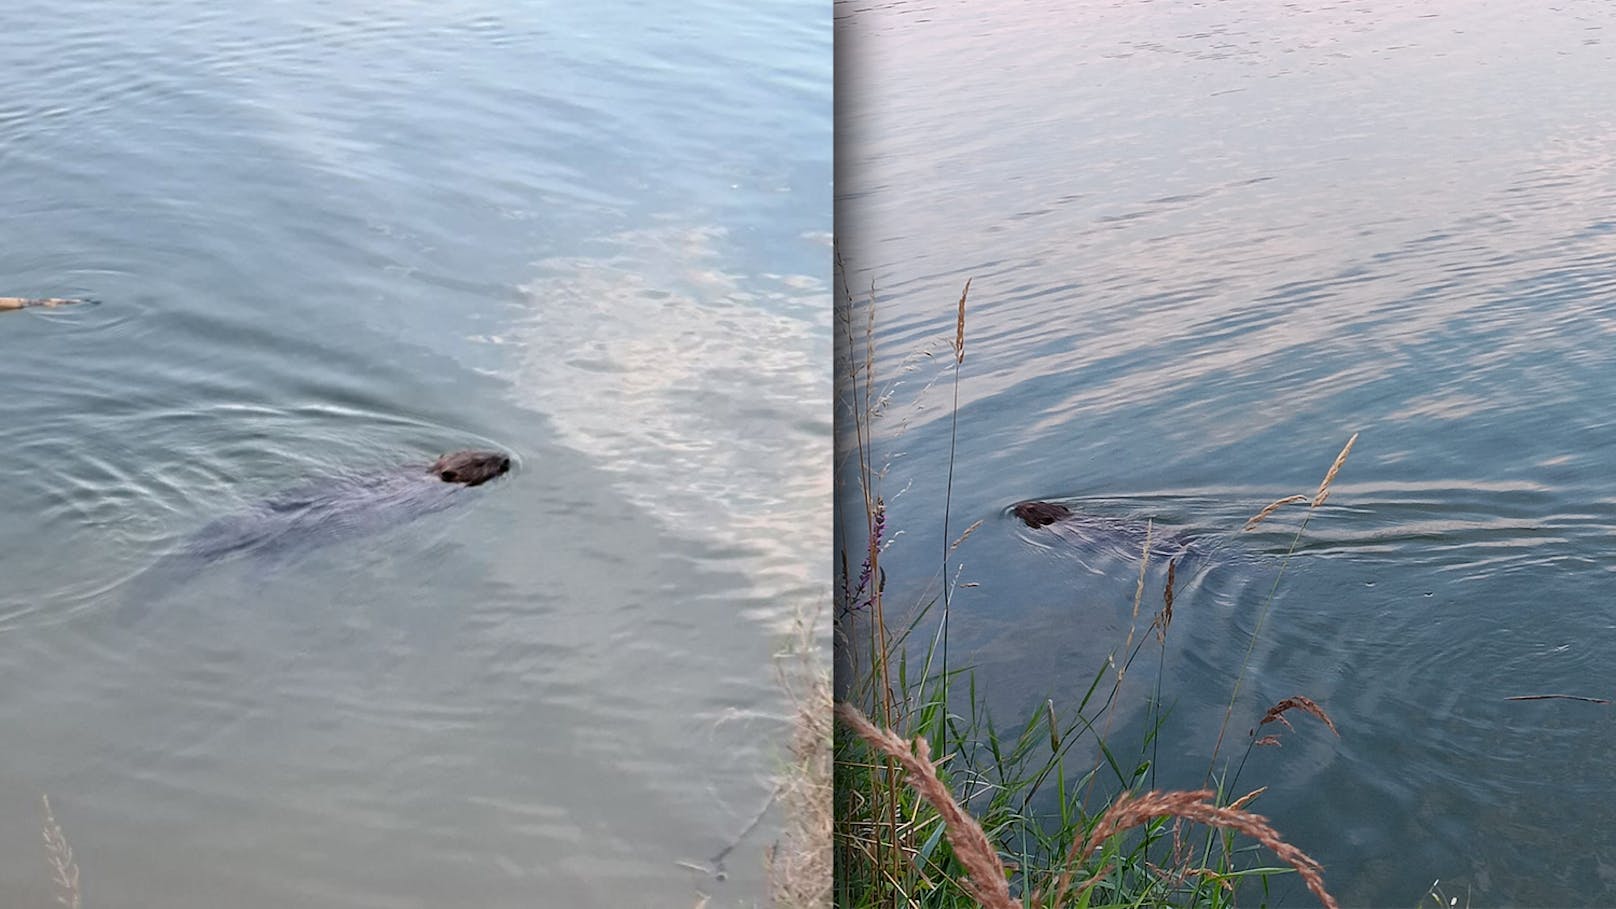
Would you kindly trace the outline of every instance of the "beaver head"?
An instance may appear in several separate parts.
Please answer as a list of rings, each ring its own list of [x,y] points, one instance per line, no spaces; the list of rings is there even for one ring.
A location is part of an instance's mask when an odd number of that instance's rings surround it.
[[[445,482],[476,486],[505,473],[510,469],[510,458],[503,453],[491,451],[464,450],[444,455],[435,461],[429,471]]]
[[[1033,501],[1020,503],[1014,506],[1012,510],[1015,515],[1030,527],[1035,528],[1043,527],[1070,516],[1071,512],[1067,507],[1054,503]]]

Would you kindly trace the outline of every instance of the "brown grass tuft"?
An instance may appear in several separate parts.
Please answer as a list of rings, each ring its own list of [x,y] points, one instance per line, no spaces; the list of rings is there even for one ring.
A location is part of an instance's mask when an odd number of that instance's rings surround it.
[[[53,871],[53,881],[56,887],[56,902],[71,909],[80,909],[80,883],[79,870],[73,856],[72,850],[54,816],[47,796],[42,796],[44,823],[42,834],[46,849]]]
[[[1311,507],[1320,507],[1328,497],[1330,486],[1345,462],[1359,435],[1356,431],[1349,439],[1330,467],[1311,502]]]
[[[1263,786],[1248,793],[1230,804],[1230,808],[1238,810],[1243,809],[1266,791],[1268,787]]]
[[[1177,558],[1169,561],[1163,596],[1163,608],[1152,623],[1152,628],[1156,630],[1159,643],[1165,644],[1165,638],[1173,616],[1174,592]]]
[[[1266,506],[1246,522],[1243,528],[1244,532],[1252,530],[1268,517],[1281,508],[1288,504],[1309,502],[1309,496],[1296,494],[1275,501]]]
[[[956,550],[967,538],[984,524],[983,520],[979,519],[967,527],[950,545],[949,549],[950,553]]]
[[[1324,887],[1321,865],[1299,849],[1285,841],[1269,824],[1265,817],[1232,807],[1219,807],[1209,801],[1213,795],[1211,790],[1168,792],[1154,791],[1138,796],[1123,792],[1100,818],[1087,839],[1073,844],[1049,906],[1060,907],[1069,888],[1072,869],[1086,859],[1110,837],[1159,817],[1175,816],[1210,826],[1233,830],[1255,839],[1281,859],[1294,867],[1306,885],[1327,909],[1338,909],[1338,904]],[[1100,875],[1094,875],[1084,886],[1091,885]]]
[[[907,773],[907,784],[933,807],[943,819],[947,838],[960,862],[968,869],[969,875],[959,883],[971,896],[988,909],[1017,909],[1018,905],[1010,895],[1003,865],[982,828],[955,800],[937,775],[936,766],[930,758],[929,746],[924,737],[916,737],[912,750],[896,733],[876,727],[856,708],[844,702],[836,705],[836,715],[870,745],[898,762]]]
[[[958,303],[957,314],[956,334],[953,346],[956,364],[962,363],[965,344],[965,314],[966,302],[972,279],[967,279]]]
[[[790,759],[778,783],[777,794],[784,812],[782,840],[767,851],[767,865],[773,906],[783,909],[831,909],[833,893],[833,792],[832,683],[817,640],[818,614],[805,611],[798,616],[796,640],[785,656],[793,658],[780,669],[781,683],[793,702],[793,724],[790,741]]]
[[[1281,700],[1269,708],[1259,723],[1259,727],[1273,721],[1280,721],[1288,728],[1295,729],[1286,718],[1282,715],[1293,708],[1318,717],[1334,733],[1339,737],[1340,733],[1331,719],[1319,705],[1307,697],[1298,695]]]

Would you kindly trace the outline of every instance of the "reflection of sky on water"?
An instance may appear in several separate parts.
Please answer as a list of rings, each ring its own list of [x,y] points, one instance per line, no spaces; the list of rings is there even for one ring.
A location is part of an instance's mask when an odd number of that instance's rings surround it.
[[[722,561],[734,561],[752,578],[761,618],[783,623],[797,604],[825,599],[830,529],[823,510],[831,489],[828,361],[829,297],[823,279],[804,275],[738,274],[725,269],[722,231],[705,228],[657,227],[613,237],[599,256],[546,260],[525,290],[533,316],[504,334],[484,340],[517,347],[515,394],[551,419],[564,443],[588,454],[613,475],[627,501],[684,536],[712,542]]]
[[[971,54],[986,52],[961,28],[915,28],[880,38],[905,47],[902,79],[875,79],[889,57],[871,53],[868,87],[849,97],[850,120],[867,122],[846,145],[867,164],[846,166],[847,233],[877,238],[880,261],[861,262],[886,304],[885,357],[896,358],[951,328],[951,296],[967,276],[974,278],[970,359],[960,401],[967,408],[1017,389],[1027,435],[1055,438],[1076,416],[1177,409],[1184,438],[1236,445],[1251,432],[1251,414],[1274,426],[1318,411],[1332,399],[1355,394],[1364,417],[1394,421],[1464,419],[1487,409],[1523,408],[1590,378],[1566,375],[1604,357],[1599,339],[1616,328],[1609,300],[1616,165],[1609,151],[1610,126],[1567,112],[1609,77],[1586,69],[1590,54],[1565,62],[1567,73],[1527,69],[1489,44],[1469,47],[1442,31],[1441,50],[1487,66],[1577,128],[1544,136],[1516,122],[1492,131],[1494,99],[1467,82],[1440,106],[1397,88],[1432,79],[1430,58],[1398,55],[1445,19],[1392,12],[1372,17],[1298,7],[1268,16],[1246,8],[1190,12],[1174,47],[1128,48],[1124,37],[1153,29],[1144,13],[1086,8],[1081,43],[1031,42],[1015,76],[961,80]],[[1031,82],[1050,86],[1047,104],[1021,102],[1007,115],[995,85],[1026,93]],[[1229,58],[1195,50],[1225,32],[1244,33]],[[883,129],[871,119],[878,110],[903,110],[903,127]],[[913,93],[940,80],[949,85],[948,104]],[[948,223],[945,243],[902,226]],[[997,32],[1029,27],[1006,16],[984,14]],[[1246,85],[1239,95],[1219,94],[1224,79]],[[915,418],[917,426],[947,413],[941,406]],[[1529,355],[1505,341],[1530,334]],[[1366,84],[1364,55],[1377,61]],[[1340,51],[1318,56],[1320,40]]]
[[[1032,549],[1002,514],[1010,501],[1055,497],[1104,514],[1180,523],[1218,545],[1195,589],[1182,591],[1167,685],[1178,701],[1166,742],[1210,743],[1259,606],[1277,589],[1274,616],[1255,647],[1243,717],[1297,691],[1315,698],[1340,722],[1343,736],[1254,755],[1251,778],[1271,785],[1264,812],[1324,862],[1344,904],[1397,905],[1439,874],[1496,902],[1587,903],[1613,858],[1582,834],[1607,815],[1609,728],[1586,713],[1503,701],[1528,689],[1598,692],[1612,631],[1607,585],[1616,508],[1607,461],[1616,433],[1608,408],[1616,358],[1616,168],[1611,6],[1583,1],[1526,8],[1468,0],[1413,7],[1384,3],[1031,3],[838,5],[843,59],[855,61],[840,100],[839,238],[854,289],[877,288],[884,374],[897,377],[902,359],[950,334],[960,285],[973,278],[956,448],[946,388],[920,394],[930,375],[901,386],[878,444],[897,464],[887,486],[891,526],[909,531],[884,558],[891,599],[935,588],[942,505],[950,491],[954,519],[988,521],[958,554],[974,587],[956,597],[955,640],[983,642],[982,685],[1009,714],[1087,683],[1093,652],[1126,631],[1133,579],[1089,576],[1094,547]],[[1283,575],[1270,563],[1289,547],[1299,513],[1247,535],[1237,528],[1267,500],[1312,489],[1344,440],[1363,435]]]

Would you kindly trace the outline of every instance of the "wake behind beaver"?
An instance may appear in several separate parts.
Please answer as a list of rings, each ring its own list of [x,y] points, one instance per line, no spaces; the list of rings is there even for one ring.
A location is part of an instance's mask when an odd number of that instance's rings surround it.
[[[1061,503],[1035,500],[1020,502],[1011,507],[1010,512],[1029,529],[1051,533],[1062,538],[1075,547],[1096,550],[1108,550],[1122,556],[1138,557],[1148,542],[1151,559],[1171,559],[1193,551],[1195,542],[1188,534],[1152,526],[1143,520],[1081,513]]]
[[[430,465],[399,468],[369,476],[325,480],[278,494],[235,514],[208,523],[130,582],[118,612],[119,622],[129,623],[144,615],[152,603],[193,578],[219,559],[239,554],[265,559],[270,567],[277,567],[332,543],[398,526],[443,510],[465,499],[465,488],[479,486],[510,471],[510,456],[496,451],[465,450],[443,455]]]

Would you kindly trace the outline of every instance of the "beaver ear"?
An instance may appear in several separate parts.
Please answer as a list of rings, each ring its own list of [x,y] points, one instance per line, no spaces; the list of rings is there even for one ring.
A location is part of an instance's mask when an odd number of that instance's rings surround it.
[[[445,470],[440,473],[440,477],[443,481],[452,483],[457,482],[459,478],[455,470]]]

